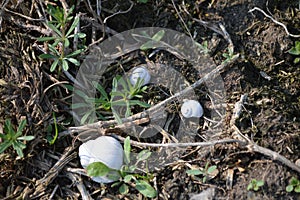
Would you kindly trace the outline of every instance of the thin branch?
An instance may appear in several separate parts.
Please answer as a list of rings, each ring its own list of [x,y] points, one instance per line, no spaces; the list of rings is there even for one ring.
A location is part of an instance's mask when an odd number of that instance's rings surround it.
[[[288,36],[296,38],[299,38],[300,36],[300,35],[291,34],[288,30],[286,26],[287,25],[285,25],[282,23],[276,20],[271,16],[267,14],[261,9],[257,7],[254,7],[254,8],[248,11],[248,12],[252,12],[251,13],[256,10],[261,12],[264,16],[270,19],[275,23],[283,27]]]
[[[223,140],[218,140],[203,142],[199,142],[181,143],[166,143],[162,144],[154,143],[149,143],[139,142],[131,140],[130,143],[130,144],[135,146],[150,147],[156,147],[173,148],[188,147],[195,146],[200,147],[213,146],[217,144],[234,143],[240,143],[238,144],[243,145],[247,144],[243,141],[235,139],[221,139]],[[112,136],[121,141],[123,141],[126,139],[122,137],[114,134]]]
[[[103,23],[106,24],[107,20],[117,15],[122,14],[128,13],[132,8],[134,4],[132,1],[130,1],[131,5],[130,6],[127,10],[123,11],[119,11],[107,17],[103,20]]]

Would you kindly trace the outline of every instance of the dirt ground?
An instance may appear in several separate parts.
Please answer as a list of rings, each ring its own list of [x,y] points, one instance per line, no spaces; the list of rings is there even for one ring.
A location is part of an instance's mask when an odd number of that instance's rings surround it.
[[[98,40],[103,36],[107,37],[119,32],[141,27],[159,27],[168,28],[186,34],[191,33],[195,40],[199,42],[208,41],[210,56],[217,66],[225,60],[224,53],[228,52],[228,39],[212,29],[222,24],[232,41],[234,53],[241,55],[220,73],[226,92],[226,114],[221,118],[222,129],[217,138],[208,138],[206,132],[208,120],[200,119],[197,141],[236,138],[231,121],[235,104],[240,100],[241,95],[248,94],[240,116],[235,123],[240,132],[256,144],[279,154],[294,164],[300,157],[300,64],[293,62],[296,57],[288,52],[300,37],[292,37],[300,33],[300,1],[262,0],[239,0],[155,1],[149,0],[146,4],[135,1],[102,1],[103,10],[98,18],[89,8],[87,0],[81,1],[67,1],[68,6],[75,5],[75,13],[81,13],[81,31],[87,34],[85,44],[89,48],[94,35]],[[27,122],[24,134],[34,135],[35,139],[27,143],[23,158],[18,158],[14,149],[10,148],[0,155],[0,199],[84,199],[79,188],[83,186],[93,199],[147,199],[131,187],[129,194],[123,195],[109,185],[102,185],[92,182],[88,177],[69,172],[69,168],[81,168],[77,154],[80,142],[70,135],[56,139],[54,146],[49,144],[47,137],[54,134],[54,129],[53,113],[55,113],[60,133],[75,125],[69,108],[72,102],[71,92],[61,85],[72,82],[64,73],[50,72],[51,61],[46,61],[39,58],[45,44],[36,40],[48,31],[40,17],[36,5],[41,11],[45,4],[44,0],[23,1],[3,0],[0,4],[0,114],[0,131],[6,119],[10,119],[16,128],[20,120],[26,118]],[[300,194],[295,192],[286,192],[286,187],[292,177],[300,178],[300,171],[293,169],[285,162],[251,148],[233,143],[226,143],[203,148],[187,147],[184,154],[179,156],[179,160],[153,172],[154,178],[152,183],[158,191],[158,199],[270,199],[285,199],[295,200],[300,199]],[[152,62],[184,63],[185,69],[175,65],[175,69],[179,71],[192,83],[198,79],[190,66],[184,61],[166,52],[159,52]],[[205,183],[193,176],[186,173],[190,166],[204,167],[207,162],[217,166],[218,173]],[[157,104],[171,94],[166,95],[153,86],[144,98]],[[207,115],[209,103],[205,86],[195,89]],[[171,108],[175,116],[169,128],[169,132],[177,132],[180,119],[177,108]],[[138,63],[151,52],[137,52],[130,62],[124,64],[125,69],[131,65]],[[246,190],[248,185],[252,179],[263,180],[265,185],[257,191]],[[274,22],[258,10],[249,11],[256,7],[261,9],[274,18]],[[193,196],[205,190],[209,191],[206,197]],[[77,57],[82,63],[89,49]],[[78,69],[75,65],[68,71],[75,76]],[[147,139],[146,142],[158,142],[161,138]],[[91,9],[96,10],[96,2],[91,0]],[[196,19],[209,22],[206,27]],[[48,1],[60,6],[62,1]],[[98,34],[93,35],[92,24],[96,29]],[[113,14],[103,25],[103,19]],[[102,31],[107,27],[115,32]],[[108,81],[111,76],[110,72],[105,75]],[[62,159],[61,166],[54,165]],[[275,22],[280,22],[286,26],[287,32],[282,25]]]

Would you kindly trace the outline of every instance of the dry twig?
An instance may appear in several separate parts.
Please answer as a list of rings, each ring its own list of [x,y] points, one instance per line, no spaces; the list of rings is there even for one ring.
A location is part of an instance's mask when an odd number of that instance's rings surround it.
[[[283,27],[288,36],[298,38],[300,37],[300,35],[291,34],[288,30],[286,26],[287,25],[285,25],[282,23],[276,20],[271,16],[267,14],[261,9],[257,7],[254,7],[254,8],[248,11],[248,12],[252,12],[251,13],[256,10],[261,12],[264,16],[270,19],[275,23]]]

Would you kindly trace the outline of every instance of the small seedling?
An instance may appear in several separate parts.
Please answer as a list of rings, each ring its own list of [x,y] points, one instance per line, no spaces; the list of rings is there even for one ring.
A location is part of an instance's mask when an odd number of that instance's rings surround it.
[[[81,119],[81,123],[84,124],[88,120],[90,115],[93,113],[94,109],[96,109],[96,115],[103,120],[106,119],[101,115],[99,111],[104,109],[106,111],[111,110],[117,122],[121,125],[122,121],[118,113],[115,109],[117,107],[125,107],[125,117],[132,116],[131,107],[136,105],[147,108],[150,105],[137,99],[142,97],[141,93],[145,92],[148,86],[142,86],[143,81],[140,78],[135,85],[131,84],[129,79],[118,76],[115,76],[112,82],[112,90],[109,96],[103,87],[97,82],[93,82],[93,85],[100,94],[99,98],[94,98],[88,97],[85,93],[75,89],[75,93],[82,98],[84,102],[72,104],[72,109],[83,108],[90,108],[84,110],[84,114]]]
[[[260,187],[262,187],[264,185],[264,181],[262,180],[260,180],[252,179],[248,186],[247,187],[248,192],[250,190],[258,191]]]
[[[122,122],[121,118],[120,118],[115,109],[113,106],[122,106],[126,107],[125,116],[126,117],[132,116],[131,107],[137,105],[146,108],[150,105],[146,103],[138,100],[134,100],[134,98],[143,98],[140,94],[146,91],[147,87],[148,86],[142,86],[143,82],[143,80],[142,79],[138,79],[135,85],[132,85],[129,79],[128,78],[124,79],[123,77],[117,76],[113,79],[111,97],[111,108],[113,112],[115,118],[120,125]]]
[[[230,61],[231,61],[234,56],[234,53],[233,48],[228,47],[227,50],[228,48],[228,52],[223,53],[222,56],[226,59],[221,63],[226,63]]]
[[[295,46],[291,48],[288,52],[293,55],[300,56],[300,41],[296,41],[295,44]],[[295,65],[296,64],[300,62],[300,57],[296,57],[294,60]]]
[[[53,113],[54,127],[54,136],[52,136],[53,129],[51,125],[48,126],[48,130],[47,131],[48,133],[47,138],[46,138],[50,145],[53,145],[55,142],[58,136],[58,129],[57,122],[54,111]]]
[[[74,9],[74,6],[70,8],[68,12],[63,9],[64,8],[56,7],[49,5],[47,10],[49,14],[53,17],[53,20],[46,23],[49,28],[53,31],[54,36],[48,37],[42,37],[37,39],[38,41],[43,42],[48,42],[53,41],[53,43],[48,45],[49,51],[52,53],[48,54],[41,54],[39,57],[43,59],[53,59],[53,62],[51,66],[50,71],[52,72],[56,69],[57,65],[63,68],[63,70],[67,71],[69,67],[69,63],[73,63],[75,65],[79,67],[80,63],[77,59],[73,58],[84,51],[84,47],[73,52],[67,54],[67,50],[70,45],[70,39],[75,38],[84,38],[87,36],[83,33],[78,33],[72,34],[74,30],[77,26],[79,22],[79,17],[75,17],[75,18],[69,29],[67,29],[68,25],[71,21],[73,17],[69,15],[71,15]]]
[[[120,170],[111,169],[103,163],[99,162],[95,162],[88,165],[87,170],[87,174],[94,177],[107,175],[113,171],[117,171],[121,178],[115,182],[112,186],[113,187],[119,186],[119,192],[122,194],[127,194],[129,191],[129,186],[133,187],[139,191],[143,195],[146,197],[153,198],[157,196],[157,191],[148,183],[152,179],[152,175],[148,171],[147,159],[151,156],[151,152],[148,150],[144,150],[139,153],[135,162],[132,162],[131,150],[130,139],[128,135],[124,142],[124,164]],[[138,164],[143,161],[146,161],[145,170],[137,169]],[[138,170],[143,171],[146,175],[137,174],[136,171]],[[113,180],[116,180],[115,176],[110,178]]]
[[[27,145],[20,141],[29,141],[34,139],[34,136],[29,136],[31,135],[25,136],[21,136],[22,134],[22,132],[26,124],[26,120],[22,120],[19,125],[16,132],[15,130],[14,130],[10,119],[8,119],[5,121],[4,128],[4,133],[0,133],[0,138],[4,139],[2,143],[0,143],[0,153],[3,153],[8,147],[12,146],[17,153],[21,158],[24,157],[23,153],[23,149],[25,149]]]
[[[300,180],[296,179],[298,178],[292,177],[289,182],[289,184],[286,188],[286,191],[289,192],[295,191],[296,193],[300,193]]]
[[[215,165],[209,166],[209,162],[207,162],[204,169],[197,169],[187,170],[186,173],[190,175],[201,175],[203,176],[202,181],[204,183],[206,182],[208,177],[209,177],[215,173],[217,169],[217,166]]]

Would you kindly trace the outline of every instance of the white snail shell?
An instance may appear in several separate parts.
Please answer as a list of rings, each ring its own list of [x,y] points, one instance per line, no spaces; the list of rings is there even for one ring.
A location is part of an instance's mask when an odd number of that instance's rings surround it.
[[[149,83],[151,78],[151,76],[149,72],[144,66],[142,66],[134,68],[130,77],[130,81],[132,85],[135,85],[137,82],[139,77],[143,81],[142,85],[145,85]]]
[[[198,101],[192,100],[188,100],[184,102],[181,107],[181,111],[182,115],[186,118],[197,117],[201,117],[203,114],[203,109],[201,105]]]
[[[94,140],[90,140],[87,142],[80,145],[79,150],[79,154],[80,160],[82,167],[86,169],[88,165],[94,162],[101,162],[113,169],[120,170],[123,164],[123,156],[124,152],[122,147],[118,140],[117,140],[112,137],[106,136],[102,136]],[[110,183],[116,181],[111,179],[106,176],[103,176],[99,177],[92,177],[92,180],[99,183]],[[113,176],[118,174],[116,172],[112,172]]]

